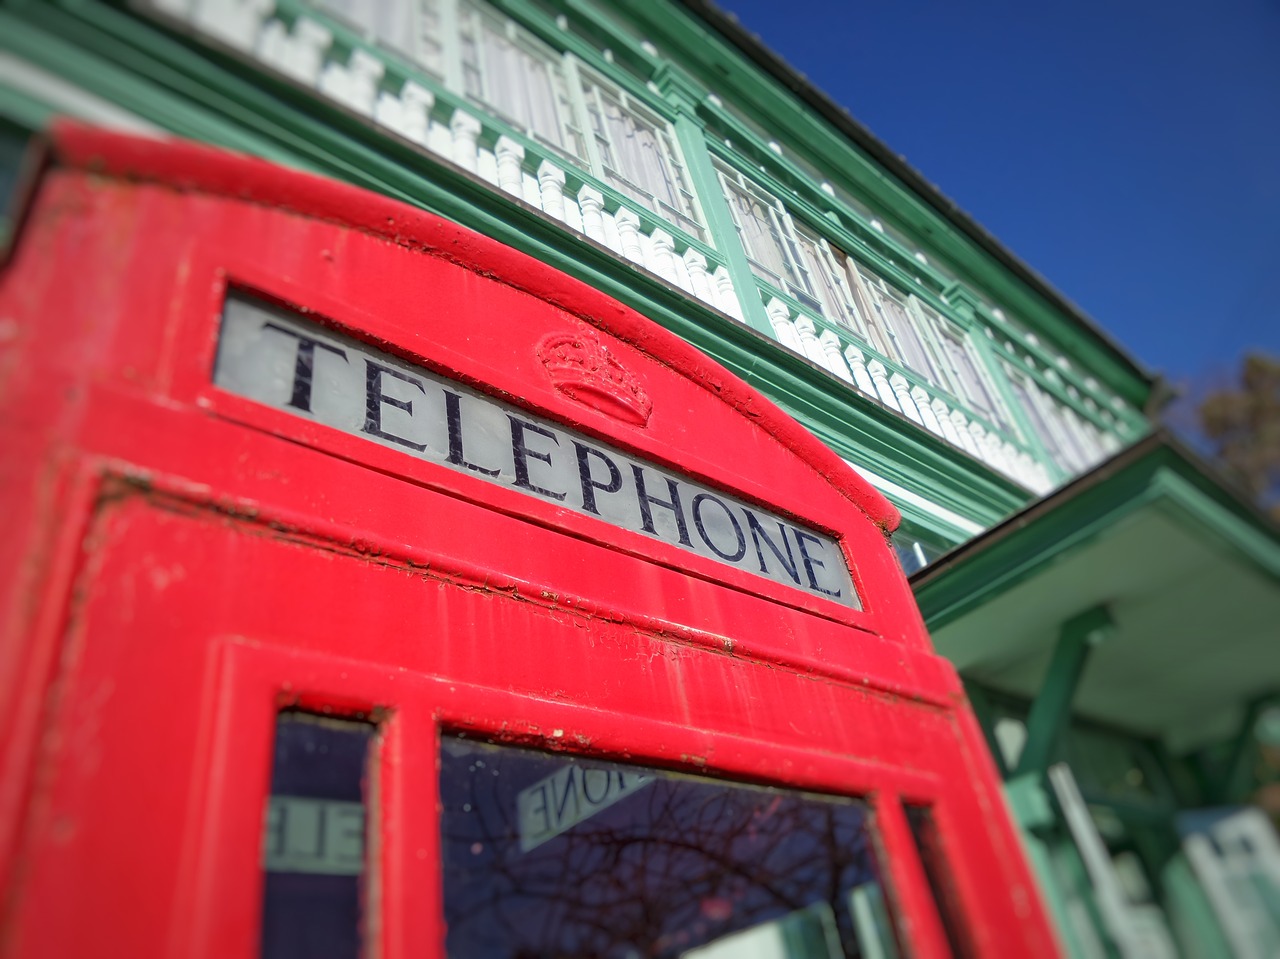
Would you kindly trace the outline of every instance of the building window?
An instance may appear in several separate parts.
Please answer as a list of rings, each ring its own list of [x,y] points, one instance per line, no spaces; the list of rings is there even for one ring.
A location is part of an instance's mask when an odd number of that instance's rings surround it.
[[[625,92],[601,79],[583,71],[582,89],[589,125],[599,157],[601,178],[612,187],[700,239],[702,230],[695,200],[670,125],[647,110]]]
[[[317,6],[337,19],[355,28],[371,42],[400,54],[438,79],[443,79],[445,74],[444,48],[442,43],[441,0],[314,0]]]
[[[928,307],[920,305],[921,312],[938,333],[938,341],[941,348],[940,357],[953,384],[953,391],[964,400],[971,409],[979,413],[991,423],[1008,430],[1008,420],[983,367],[975,356],[965,334]]]
[[[733,218],[753,271],[760,278],[778,290],[789,294],[811,310],[821,313],[821,307],[808,268],[802,257],[793,221],[779,200],[724,165],[717,164],[717,172]]]
[[[919,324],[909,308],[909,297],[864,267],[858,266],[855,271],[868,295],[871,307],[879,318],[878,326],[889,347],[888,355],[932,382],[945,385],[938,366]]]
[[[1099,431],[1090,424],[1084,422],[1071,410],[1060,404],[1044,392],[1029,378],[1006,366],[1009,383],[1020,404],[1027,414],[1036,433],[1056,463],[1072,473],[1085,472],[1105,456],[1106,446]]]
[[[671,124],[626,91],[596,75],[575,57],[559,52],[510,18],[474,0],[311,0],[315,6],[357,30],[366,40],[404,57],[452,91],[591,176],[695,238],[706,239],[702,219]]]
[[[542,143],[581,159],[581,145],[567,130],[572,111],[560,56],[507,18],[497,16],[465,2],[459,9],[459,19],[463,90],[468,97],[486,106],[511,125]]]

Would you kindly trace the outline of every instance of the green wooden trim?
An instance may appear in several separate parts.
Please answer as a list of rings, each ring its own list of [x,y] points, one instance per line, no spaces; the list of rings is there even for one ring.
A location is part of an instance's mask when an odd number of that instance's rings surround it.
[[[668,64],[658,70],[655,82],[675,112],[674,126],[693,191],[699,198],[707,226],[732,281],[744,319],[751,327],[772,338],[772,327],[760,297],[749,295],[755,288],[754,278],[743,246],[732,219],[727,200],[721,189],[707,149],[705,132],[697,118],[697,104],[703,94],[682,72]]]

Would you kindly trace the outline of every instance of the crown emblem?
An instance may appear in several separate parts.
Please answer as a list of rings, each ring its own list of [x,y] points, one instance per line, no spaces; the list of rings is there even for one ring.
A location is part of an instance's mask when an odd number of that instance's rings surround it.
[[[537,351],[556,389],[575,400],[619,420],[641,426],[646,425],[652,410],[652,402],[636,377],[623,367],[593,332],[584,330],[578,332],[546,336],[539,344]]]

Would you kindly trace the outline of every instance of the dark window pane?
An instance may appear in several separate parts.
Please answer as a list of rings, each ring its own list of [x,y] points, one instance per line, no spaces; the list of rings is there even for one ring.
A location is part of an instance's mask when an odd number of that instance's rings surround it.
[[[376,727],[366,723],[333,720],[302,713],[282,713],[277,720],[273,774],[263,842],[265,877],[262,937],[262,959],[359,959],[361,941],[361,892],[365,872],[366,784],[370,742]]]
[[[905,805],[905,813],[933,898],[936,904],[952,954],[963,959],[974,954],[965,935],[962,911],[946,859],[941,838],[931,810],[927,806]]]
[[[568,959],[636,959],[652,957],[723,959],[742,955],[786,959],[897,955],[880,894],[868,808],[864,802],[726,782],[509,747],[493,746],[447,735],[440,761],[447,954],[454,959]]]

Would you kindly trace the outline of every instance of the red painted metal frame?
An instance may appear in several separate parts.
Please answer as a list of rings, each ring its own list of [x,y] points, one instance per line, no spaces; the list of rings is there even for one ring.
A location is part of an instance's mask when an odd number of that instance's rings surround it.
[[[188,144],[132,139],[65,125],[55,132],[51,160],[0,286],[0,501],[9,526],[0,543],[0,875],[4,896],[0,953],[15,956],[254,956],[261,894],[259,849],[275,712],[284,704],[379,718],[377,883],[369,907],[376,953],[389,958],[441,955],[443,947],[435,778],[439,729],[470,728],[499,739],[870,798],[886,862],[891,898],[911,956],[946,956],[949,951],[899,804],[904,800],[934,805],[973,945],[981,955],[1047,957],[1057,950],[1002,800],[994,769],[952,667],[935,655],[885,535],[898,520],[888,503],[769,401],[672,335],[602,294],[508,248],[422,212],[339,184]],[[307,312],[319,322],[838,537],[865,607],[853,611],[564,509],[222,392],[210,383],[220,311],[229,285]],[[534,351],[541,337],[593,327],[654,399],[648,426],[625,424],[554,390]]]

